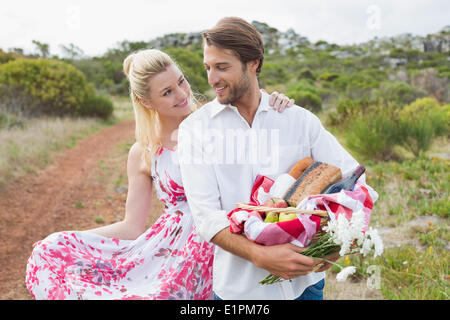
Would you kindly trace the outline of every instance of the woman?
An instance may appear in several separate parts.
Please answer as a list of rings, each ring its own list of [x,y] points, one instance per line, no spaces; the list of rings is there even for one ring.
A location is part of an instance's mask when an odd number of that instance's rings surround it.
[[[204,241],[195,233],[193,221],[185,196],[176,155],[176,132],[180,122],[196,109],[197,105],[188,83],[178,67],[167,54],[153,49],[138,52],[127,57],[124,62],[124,70],[130,81],[130,94],[134,108],[136,124],[136,142],[129,151],[127,169],[129,184],[124,220],[104,227],[83,231],[57,232],[36,243],[27,264],[26,285],[32,295],[38,299],[212,299],[212,276],[213,244]],[[150,229],[145,230],[146,221],[151,207],[153,185],[159,199],[165,203],[164,212]],[[294,102],[276,93],[271,95],[271,100],[281,112],[287,106],[291,106]]]

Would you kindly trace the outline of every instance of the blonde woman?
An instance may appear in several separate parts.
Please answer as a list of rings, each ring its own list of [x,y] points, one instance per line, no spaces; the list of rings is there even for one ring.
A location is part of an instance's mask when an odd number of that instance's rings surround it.
[[[57,232],[36,243],[27,264],[26,285],[32,295],[38,299],[212,299],[212,277],[213,245],[201,239],[195,232],[193,220],[184,192],[177,156],[176,130],[181,122],[198,107],[188,82],[174,61],[166,54],[158,50],[150,49],[132,54],[125,59],[123,68],[130,81],[130,93],[134,108],[136,124],[136,141],[129,151],[127,169],[129,185],[124,220],[113,224],[91,230]],[[165,205],[164,212],[150,228],[145,231],[146,221],[151,207],[152,187]],[[274,93],[271,100],[277,110],[282,111],[294,103],[283,95]]]

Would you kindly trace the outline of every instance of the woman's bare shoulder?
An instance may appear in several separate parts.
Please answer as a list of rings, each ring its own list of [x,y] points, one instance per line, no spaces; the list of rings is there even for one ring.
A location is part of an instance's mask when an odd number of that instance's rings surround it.
[[[151,170],[150,165],[144,165],[142,157],[144,151],[146,150],[137,142],[135,142],[131,147],[128,154],[128,171],[131,171],[135,173],[143,173],[147,175],[151,176]]]

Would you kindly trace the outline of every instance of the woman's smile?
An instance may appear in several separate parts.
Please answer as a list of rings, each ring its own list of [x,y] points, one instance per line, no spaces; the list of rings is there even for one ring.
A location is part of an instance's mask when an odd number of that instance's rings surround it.
[[[175,105],[175,107],[184,107],[188,105],[188,100],[187,98],[185,99],[181,102]]]

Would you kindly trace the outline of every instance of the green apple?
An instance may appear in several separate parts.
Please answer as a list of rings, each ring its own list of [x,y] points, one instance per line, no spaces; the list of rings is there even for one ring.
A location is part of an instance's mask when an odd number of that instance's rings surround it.
[[[297,218],[297,217],[296,213],[286,213],[282,212],[281,214],[280,212],[279,218],[279,222],[288,221],[292,220]]]
[[[276,212],[269,212],[266,216],[266,217],[264,221],[264,222],[269,223],[273,223],[278,222],[278,213]]]

